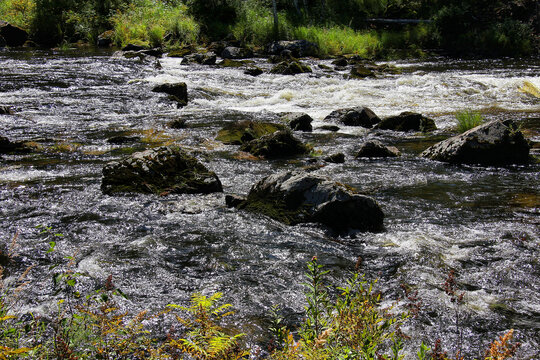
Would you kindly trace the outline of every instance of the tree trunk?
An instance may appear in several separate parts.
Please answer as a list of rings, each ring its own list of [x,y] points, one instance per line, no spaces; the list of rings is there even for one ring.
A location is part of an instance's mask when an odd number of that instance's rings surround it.
[[[298,0],[293,0],[293,3],[295,8],[298,15],[301,16],[302,14],[301,10],[299,6]]]
[[[274,25],[273,28],[273,36],[275,40],[278,40],[279,30],[278,15],[277,11],[277,7],[276,0],[272,0],[273,10]]]

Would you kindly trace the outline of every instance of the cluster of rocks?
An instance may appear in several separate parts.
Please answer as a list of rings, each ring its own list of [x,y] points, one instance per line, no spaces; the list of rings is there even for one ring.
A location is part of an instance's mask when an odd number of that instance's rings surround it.
[[[383,230],[384,213],[375,200],[323,176],[308,172],[283,172],[268,176],[253,185],[247,196],[226,195],[227,206],[263,214],[286,224],[320,223],[338,232],[352,230],[377,232]],[[175,193],[199,193],[204,194],[224,191],[218,176],[191,155],[177,147],[160,147],[136,153],[122,160],[109,163],[104,167],[101,189],[106,194],[142,193],[164,195]],[[487,166],[500,166],[529,163],[530,145],[514,122],[509,121],[492,121],[434,145],[420,154],[423,158],[455,164],[475,164]],[[279,123],[248,121],[227,124],[215,138],[225,144],[239,146],[239,150],[266,159],[284,158],[307,155],[312,149],[295,136],[294,131],[311,132],[313,119],[306,113],[280,113]],[[357,126],[378,131],[388,130],[405,132],[410,131],[426,133],[437,129],[434,121],[418,113],[406,112],[382,119],[367,107],[360,106],[335,110],[322,120],[327,123],[323,128],[334,132],[340,126]],[[182,63],[243,68],[246,74],[257,76],[264,72],[247,59],[253,57],[254,53],[231,42],[215,42],[201,53],[192,48],[181,49],[167,55],[182,57]],[[265,50],[274,66],[269,73],[289,75],[312,72],[309,66],[301,62],[298,58],[318,55],[319,50],[315,44],[302,40],[272,42]],[[395,67],[368,63],[356,57],[342,57],[333,61],[336,70],[351,68],[349,77],[354,78],[376,77],[382,74],[399,72]],[[376,140],[365,140],[356,150],[354,158],[383,158],[400,156],[399,149]],[[165,94],[181,108],[189,102],[186,83],[172,83],[153,86],[152,91]],[[21,29],[0,21],[0,46],[22,46],[29,36]],[[162,57],[162,49],[149,49],[130,45],[122,49],[120,56],[135,58]],[[0,153],[5,154],[29,151],[24,142],[13,142],[0,135]],[[98,46],[110,46],[114,33],[108,32],[98,37]],[[324,157],[324,162],[343,163],[346,155],[339,153]],[[123,137],[108,139],[111,144],[123,144],[138,139]],[[13,115],[13,109],[0,105],[0,115]],[[177,128],[185,128],[185,121],[180,119],[170,126]],[[218,55],[223,60],[218,63]]]
[[[377,116],[372,110],[366,107],[349,108],[339,109],[332,112],[324,118],[324,122],[331,122],[341,124],[348,126],[358,126],[370,129],[372,128],[381,130],[429,132],[437,129],[434,120],[417,113],[409,112],[404,112],[398,115],[389,117],[382,119]]]

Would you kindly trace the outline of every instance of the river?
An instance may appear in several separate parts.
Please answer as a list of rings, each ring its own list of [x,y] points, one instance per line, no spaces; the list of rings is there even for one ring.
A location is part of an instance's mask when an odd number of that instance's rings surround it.
[[[401,284],[417,291],[423,305],[419,316],[404,329],[416,341],[406,348],[411,359],[421,340],[431,344],[439,337],[450,352],[457,348],[456,310],[442,287],[452,269],[465,302],[458,310],[465,354],[478,356],[494,338],[513,327],[521,344],[519,359],[540,359],[540,164],[497,168],[449,165],[421,159],[417,155],[428,146],[452,133],[455,112],[468,109],[481,111],[487,119],[515,119],[533,142],[540,142],[540,99],[520,90],[528,83],[540,88],[540,59],[454,60],[443,58],[390,62],[401,69],[403,73],[364,80],[345,80],[342,72],[325,72],[316,65],[330,61],[310,61],[314,73],[290,76],[264,74],[258,77],[245,76],[241,70],[198,65],[184,65],[176,58],[145,61],[113,58],[110,52],[0,50],[0,105],[11,105],[16,115],[0,115],[0,134],[14,140],[32,141],[37,150],[29,154],[0,155],[0,240],[8,244],[17,232],[19,266],[34,265],[24,297],[23,309],[52,314],[55,308],[51,264],[65,263],[64,256],[76,255],[75,270],[83,275],[81,285],[87,291],[95,289],[112,273],[114,283],[128,296],[125,306],[135,311],[146,308],[159,309],[169,303],[185,304],[193,292],[223,292],[225,300],[237,309],[237,323],[253,342],[264,341],[265,315],[273,304],[281,305],[289,323],[297,322],[304,305],[302,292],[306,262],[316,254],[337,283],[353,269],[359,257],[366,277],[379,280],[377,285],[389,302],[402,295]],[[102,166],[133,151],[165,144],[177,144],[189,150],[221,179],[225,193],[246,194],[255,182],[274,172],[306,166],[310,159],[256,161],[240,155],[236,146],[226,146],[213,139],[225,123],[246,119],[277,120],[277,112],[304,111],[313,117],[316,129],[333,109],[366,105],[382,117],[415,110],[434,119],[439,129],[431,136],[343,127],[336,133],[320,130],[295,134],[324,154],[343,152],[347,158],[346,164],[329,164],[316,171],[376,198],[385,213],[385,232],[336,237],[322,227],[311,224],[287,226],[263,216],[226,208],[223,194],[154,196],[148,195],[105,196],[100,190]],[[398,147],[403,155],[399,159],[354,160],[354,151],[365,138],[378,139]],[[189,94],[189,106],[179,109],[163,95],[150,91],[157,83],[186,81]],[[139,138],[133,144],[111,145],[106,139],[119,135]],[[171,129],[166,123],[179,118],[186,120],[186,129]],[[62,238],[40,233],[39,225],[48,226]],[[56,250],[48,254],[50,240],[56,240]],[[256,63],[267,70],[271,65],[258,58]]]

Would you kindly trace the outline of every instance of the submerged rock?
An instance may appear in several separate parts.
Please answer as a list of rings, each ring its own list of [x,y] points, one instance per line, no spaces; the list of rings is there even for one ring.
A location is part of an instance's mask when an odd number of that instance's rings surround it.
[[[319,129],[327,131],[336,132],[340,130],[340,128],[338,126],[334,125],[324,125],[318,128]]]
[[[239,150],[248,152],[256,156],[261,156],[268,159],[290,157],[309,153],[310,149],[299,140],[293,136],[289,130],[281,130],[269,135],[262,136],[261,138],[250,141],[242,145]]]
[[[339,109],[334,111],[324,118],[324,121],[336,122],[341,123],[348,126],[360,126],[366,128],[371,128],[382,120],[370,109],[366,107],[355,107],[351,108]]]
[[[313,129],[311,124],[313,120],[308,114],[301,112],[293,112],[291,113],[285,113],[281,115],[281,120],[287,123],[292,130],[299,131],[311,132]]]
[[[251,64],[252,63],[248,60],[238,60],[228,59],[224,59],[219,63],[218,64],[219,66],[227,68],[239,68],[249,64]]]
[[[229,123],[222,129],[218,133],[216,140],[222,142],[227,145],[241,145],[252,140],[257,139],[265,135],[268,135],[280,130],[284,130],[286,127],[282,125],[268,122],[246,121],[240,121],[242,122]]]
[[[240,208],[263,214],[289,225],[314,222],[324,224],[337,231],[345,231],[351,229],[363,231],[382,231],[384,215],[376,201],[369,197],[353,193],[344,185],[332,181],[325,177],[311,173],[297,172],[285,172],[272,175],[260,181],[252,187],[245,202],[241,202]]]
[[[106,194],[128,193],[132,192],[139,193],[165,194],[170,193],[209,193],[222,191],[222,185],[216,174],[210,171],[196,159],[180,149],[171,147],[161,147],[137,153],[123,160],[107,164],[103,169],[103,177],[101,187],[102,191]]]
[[[317,44],[310,42],[306,40],[293,40],[291,41],[275,41],[267,45],[266,50],[267,54],[272,55],[280,55],[284,51],[290,51],[293,57],[297,57],[318,56],[319,52],[319,48]]]
[[[171,128],[174,129],[181,129],[186,128],[186,119],[180,118],[172,120],[166,124]]]
[[[274,74],[289,75],[294,75],[304,73],[311,73],[312,71],[310,67],[300,62],[296,61],[289,62],[284,61],[278,64],[271,69],[270,73]]]
[[[377,140],[370,140],[363,143],[355,156],[356,158],[360,158],[385,157],[396,157],[400,156],[399,150],[395,147],[391,146],[387,146]]]
[[[177,102],[179,107],[186,106],[188,102],[187,85],[182,82],[178,83],[168,83],[155,86],[152,90],[153,92],[164,93],[171,95],[171,99]]]
[[[494,120],[476,127],[464,133],[445,140],[425,150],[420,156],[433,160],[458,164],[500,165],[521,164],[528,163],[530,160],[529,156],[530,146],[516,124],[511,120],[502,121]]]
[[[383,119],[383,120],[374,127],[377,129],[387,130],[402,131],[417,131],[426,132],[433,131],[437,129],[434,120],[426,117],[418,113],[408,112],[402,112],[401,114]]]
[[[141,140],[141,138],[137,136],[126,136],[121,135],[117,136],[111,137],[107,139],[107,143],[112,144],[119,145],[137,142]]]
[[[18,27],[8,23],[0,20],[0,35],[4,40],[6,45],[12,47],[16,47],[24,45],[28,38],[28,33],[24,30]]]
[[[330,163],[337,163],[335,164],[345,163],[345,155],[342,153],[336,153],[323,158],[324,161]]]
[[[1,106],[0,104],[0,115],[14,115],[14,112],[11,107],[7,106]]]
[[[244,74],[256,77],[262,74],[263,74],[263,70],[260,68],[256,66],[249,66],[244,72]]]
[[[20,141],[14,142],[10,141],[7,137],[0,136],[0,154],[13,153],[26,153],[31,151],[30,147],[27,146],[26,143]]]

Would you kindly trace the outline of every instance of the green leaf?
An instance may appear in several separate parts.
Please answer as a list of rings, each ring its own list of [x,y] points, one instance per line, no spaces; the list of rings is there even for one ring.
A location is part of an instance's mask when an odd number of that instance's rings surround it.
[[[50,242],[49,243],[49,250],[48,248],[47,253],[50,253],[54,251],[56,246],[56,242],[52,241]]]

